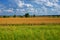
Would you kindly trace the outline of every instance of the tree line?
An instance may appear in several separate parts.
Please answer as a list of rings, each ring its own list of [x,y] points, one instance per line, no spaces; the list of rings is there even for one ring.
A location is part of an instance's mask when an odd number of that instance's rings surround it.
[[[0,15],[0,19],[2,17],[3,18],[14,17],[12,18],[19,17],[35,17],[35,15],[30,15],[29,13],[25,13],[25,15],[15,15],[15,14],[12,16],[5,15],[1,16]]]
[[[0,16],[0,17],[4,18],[13,17],[13,18],[18,17],[60,17],[60,15],[37,15],[33,14],[35,15],[30,15],[29,13],[25,13],[25,15],[19,15],[7,16],[8,15]]]

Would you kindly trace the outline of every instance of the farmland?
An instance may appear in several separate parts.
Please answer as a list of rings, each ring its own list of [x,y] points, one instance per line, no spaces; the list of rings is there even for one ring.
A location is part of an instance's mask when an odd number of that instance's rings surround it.
[[[22,17],[24,18],[0,18],[0,24],[37,24],[46,23],[44,24],[53,23],[60,23],[60,18],[56,18],[48,17],[36,17],[32,18],[34,17],[30,18],[26,18]]]
[[[14,18],[10,17],[12,18],[0,18],[0,40],[60,40],[60,24],[59,26],[60,22],[60,18],[44,17],[36,17],[32,18],[34,17],[30,18],[23,18],[25,17],[21,18],[16,18],[18,17]],[[44,24],[42,25],[38,25],[39,24]],[[33,25],[34,24],[38,24],[37,25]],[[29,24],[33,24],[31,25]],[[4,24],[5,24],[5,25],[4,26]],[[6,24],[7,24],[7,25],[6,26]],[[9,25],[8,26],[8,24],[9,24]],[[13,26],[13,24],[14,24],[14,25]],[[20,25],[17,25],[18,24]],[[22,25],[21,26],[21,24],[22,24]],[[24,25],[23,26],[23,24],[24,24]],[[47,25],[44,25],[45,24]]]
[[[21,25],[19,26],[0,26],[0,40],[60,40],[60,25]]]

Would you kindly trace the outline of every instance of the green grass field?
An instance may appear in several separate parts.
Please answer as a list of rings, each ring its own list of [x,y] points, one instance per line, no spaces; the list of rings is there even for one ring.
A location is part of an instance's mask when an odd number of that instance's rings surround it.
[[[0,40],[60,40],[60,25],[21,25],[19,26],[0,26]]]

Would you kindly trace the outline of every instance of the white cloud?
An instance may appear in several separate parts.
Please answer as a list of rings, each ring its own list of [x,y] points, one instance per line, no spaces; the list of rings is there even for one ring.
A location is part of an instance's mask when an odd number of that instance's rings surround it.
[[[13,13],[13,11],[14,13],[13,8],[8,8],[10,9],[3,9],[4,13],[5,12]]]
[[[25,12],[25,9],[21,9],[20,11]]]
[[[34,2],[40,5],[51,7],[52,7],[52,9],[48,8],[47,10],[47,7],[42,7],[41,11],[40,9],[40,13],[43,13],[47,14],[48,13],[49,15],[49,12],[53,13],[52,14],[56,12],[57,12],[57,15],[59,13],[60,14],[59,10],[60,12],[60,5],[56,2],[59,2],[59,0],[35,0]],[[42,9],[44,10],[46,11],[44,12],[42,11]],[[49,10],[50,10],[50,11],[49,11]]]
[[[53,6],[57,7],[58,5],[57,1],[58,2],[60,1],[57,0],[35,0],[35,3],[40,4],[51,7]]]
[[[23,1],[19,0],[16,0],[17,5],[22,8],[22,7],[26,6],[29,7],[33,7],[33,5],[31,4],[27,4]]]
[[[7,12],[13,12],[13,10],[8,10],[10,9],[6,10],[3,11]]]
[[[27,11],[30,12],[35,12],[35,8],[31,7],[32,8],[27,8]]]
[[[59,6],[58,3],[54,2],[56,3],[51,2],[47,2],[45,5],[50,7],[54,7],[52,6],[59,8],[60,8],[60,4]]]
[[[25,4],[25,6],[29,7],[33,7],[33,5],[29,4]]]
[[[19,7],[23,7],[24,6],[24,2],[20,1],[19,0],[18,5]]]
[[[2,10],[0,8],[0,13],[2,13]]]
[[[52,2],[48,2],[44,5],[52,7],[54,4]]]
[[[19,14],[17,15],[21,14],[25,14],[26,12],[26,10],[24,9],[16,9],[16,14]]]
[[[48,1],[46,0],[34,0],[35,3],[40,4]]]
[[[26,11],[24,10],[26,9],[16,9],[17,12],[21,11],[22,12]]]

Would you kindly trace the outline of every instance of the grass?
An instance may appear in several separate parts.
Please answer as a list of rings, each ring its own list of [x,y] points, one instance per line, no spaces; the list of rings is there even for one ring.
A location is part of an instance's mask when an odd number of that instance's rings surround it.
[[[60,40],[60,25],[20,25],[18,26],[0,26],[0,40]]]

